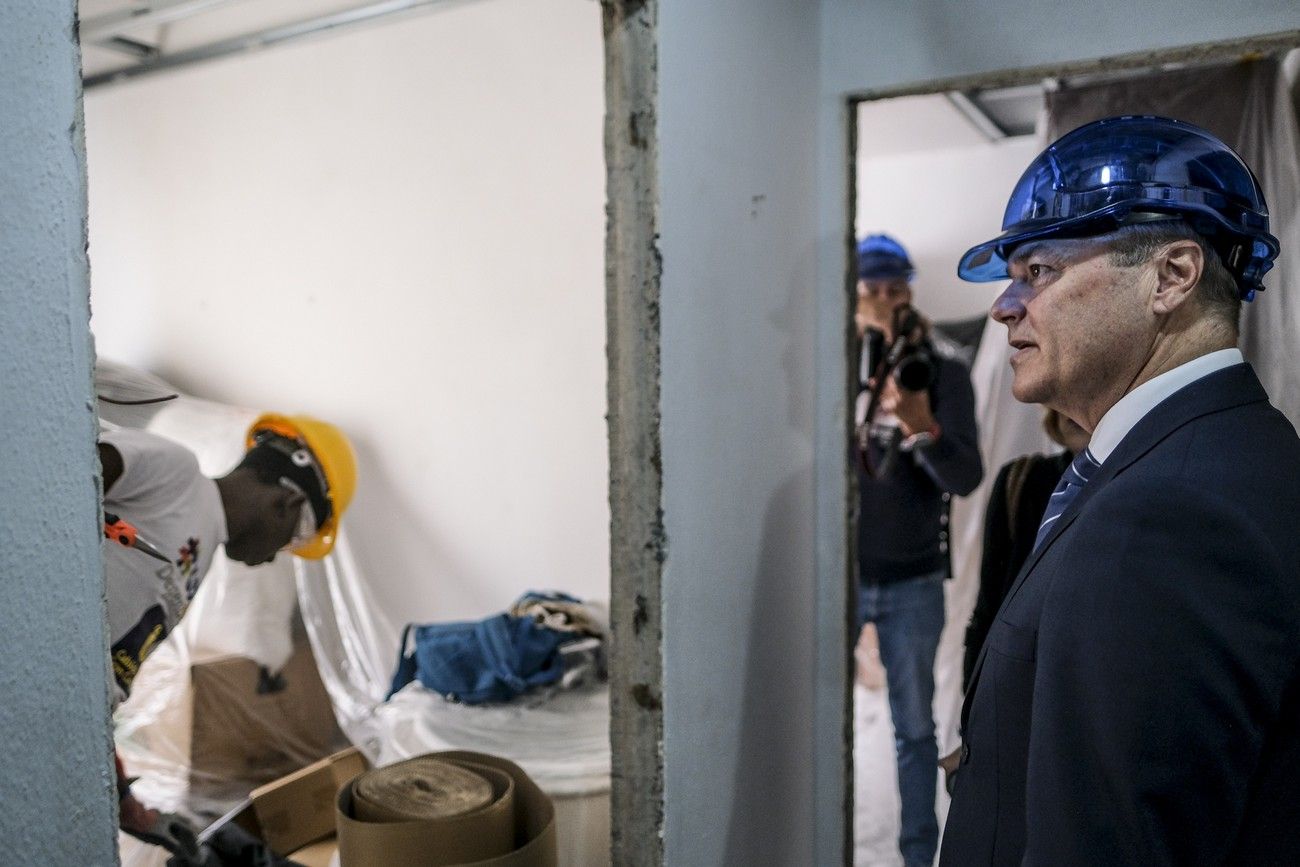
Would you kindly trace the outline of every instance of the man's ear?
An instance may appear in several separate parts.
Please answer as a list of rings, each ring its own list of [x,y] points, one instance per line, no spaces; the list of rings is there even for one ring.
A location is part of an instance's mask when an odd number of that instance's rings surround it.
[[[1193,240],[1179,240],[1166,245],[1154,258],[1157,281],[1155,293],[1152,299],[1152,309],[1156,314],[1169,315],[1182,306],[1191,298],[1204,270],[1204,250]]]

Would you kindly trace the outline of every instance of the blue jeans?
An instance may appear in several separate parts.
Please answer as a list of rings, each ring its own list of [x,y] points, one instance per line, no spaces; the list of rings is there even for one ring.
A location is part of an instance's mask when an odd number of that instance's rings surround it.
[[[933,716],[934,666],[936,651],[945,618],[944,571],[888,584],[859,584],[858,623],[874,622],[878,633],[881,661],[886,671],[890,709],[894,728],[901,804],[900,850],[908,867],[933,864],[938,841],[938,828],[935,806],[938,754]]]

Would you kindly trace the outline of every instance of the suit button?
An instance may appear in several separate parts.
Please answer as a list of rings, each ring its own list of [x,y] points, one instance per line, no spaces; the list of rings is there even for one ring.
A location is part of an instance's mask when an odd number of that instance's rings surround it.
[[[968,764],[970,759],[970,748],[967,742],[963,741],[961,749],[960,764]]]

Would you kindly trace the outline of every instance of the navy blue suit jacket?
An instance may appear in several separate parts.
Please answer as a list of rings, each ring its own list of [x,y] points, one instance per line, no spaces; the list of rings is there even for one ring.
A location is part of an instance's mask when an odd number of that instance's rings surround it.
[[[1300,441],[1290,423],[1272,406],[1252,369],[1243,363],[1214,373],[1173,394],[1139,421],[1094,475],[1022,570],[991,627],[963,708],[964,751],[942,847],[942,867],[973,865],[1300,865]]]

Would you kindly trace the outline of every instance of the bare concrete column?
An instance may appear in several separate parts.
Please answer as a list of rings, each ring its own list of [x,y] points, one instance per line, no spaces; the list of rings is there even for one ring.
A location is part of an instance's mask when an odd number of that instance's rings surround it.
[[[117,863],[108,697],[107,647],[100,548],[99,487],[89,322],[85,161],[81,112],[80,60],[74,0],[0,4],[0,344],[0,630],[6,649],[0,656],[0,730],[4,737],[4,772],[0,776],[0,863],[28,865],[104,865]]]
[[[662,515],[662,464],[660,430],[660,369],[658,211],[656,145],[657,53],[655,0],[603,0],[606,65],[606,116],[607,206],[606,277],[611,530],[611,623],[612,863],[620,865],[658,865],[663,862],[664,780],[663,733],[661,582],[666,546]]]

